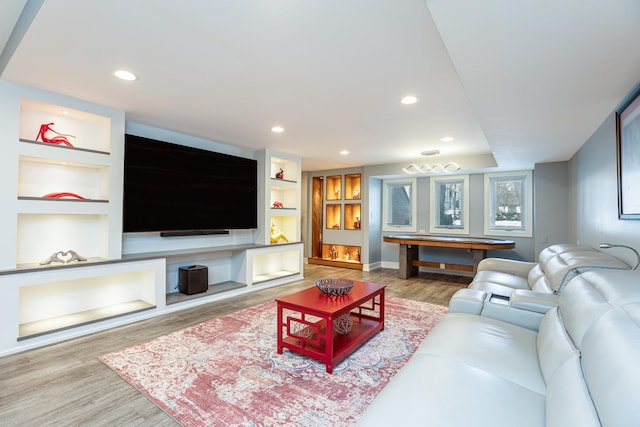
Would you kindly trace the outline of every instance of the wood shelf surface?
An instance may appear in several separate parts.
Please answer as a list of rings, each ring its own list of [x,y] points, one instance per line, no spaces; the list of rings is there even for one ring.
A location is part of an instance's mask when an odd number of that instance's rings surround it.
[[[312,257],[308,257],[308,263],[311,264],[338,267],[350,269],[361,270],[363,269],[363,264],[356,261],[348,261],[334,260]]]

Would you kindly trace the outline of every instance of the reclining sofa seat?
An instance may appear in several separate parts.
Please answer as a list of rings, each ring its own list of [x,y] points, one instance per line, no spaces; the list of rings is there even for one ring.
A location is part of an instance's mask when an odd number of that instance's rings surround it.
[[[510,296],[514,290],[521,289],[550,294],[561,292],[563,287],[574,277],[584,272],[596,269],[629,269],[628,265],[619,259],[589,247],[569,243],[550,245],[539,253],[538,263],[496,258],[486,258],[479,263],[476,275],[468,288],[505,296]]]
[[[555,427],[577,426],[586,427],[617,427],[640,426],[640,317],[640,273],[634,271],[600,270],[585,273],[571,280],[559,298],[559,304],[544,316],[538,332],[487,317],[464,313],[448,313],[432,330],[409,361],[374,400],[358,423],[360,427],[385,426],[397,424],[448,427],[484,426]]]

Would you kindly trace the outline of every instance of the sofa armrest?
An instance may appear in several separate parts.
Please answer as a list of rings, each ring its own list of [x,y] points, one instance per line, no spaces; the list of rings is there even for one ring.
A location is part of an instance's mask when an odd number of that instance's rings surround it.
[[[456,291],[450,300],[449,305],[449,312],[456,313],[480,314],[483,308],[485,301],[490,294],[486,292],[468,288],[463,288]]]
[[[554,294],[550,294],[518,289],[511,294],[510,301],[511,307],[523,310],[533,311],[539,313],[544,314],[551,309],[558,305],[558,296]]]
[[[528,275],[531,269],[535,267],[538,263],[498,258],[486,258],[479,262],[477,269],[478,272],[486,270],[491,271],[495,271],[527,278]]]

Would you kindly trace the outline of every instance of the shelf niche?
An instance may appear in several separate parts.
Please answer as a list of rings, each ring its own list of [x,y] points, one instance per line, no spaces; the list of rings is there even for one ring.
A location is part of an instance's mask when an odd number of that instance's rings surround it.
[[[86,112],[24,98],[20,102],[20,139],[36,142],[41,124],[54,123],[51,128],[63,134],[70,134],[75,136],[67,138],[74,148],[84,149],[108,153],[110,149],[111,121],[109,117],[100,116]],[[68,147],[64,145],[44,143],[53,146]]]
[[[59,251],[73,250],[85,258],[108,258],[108,228],[106,216],[102,215],[52,214],[19,214],[18,219],[17,267],[22,267],[33,264],[37,266],[39,262],[46,259],[52,254]]]
[[[252,283],[257,284],[280,278],[297,275],[301,273],[300,268],[300,249],[293,249],[289,251],[286,250],[278,253],[272,253],[258,254],[253,256],[253,262]]]
[[[345,200],[361,200],[361,174],[346,174],[345,177],[345,192],[344,196]]]
[[[326,220],[325,225],[327,229],[332,229],[337,230],[341,229],[341,204],[326,204]]]
[[[309,264],[323,265],[350,269],[361,270],[363,269],[363,265],[361,262],[361,247],[357,246],[326,244],[322,244],[322,258],[312,257],[308,258]]]
[[[272,180],[290,182],[297,182],[298,177],[299,173],[298,167],[298,163],[294,161],[273,156],[271,159],[270,166],[270,176]]]
[[[24,156],[20,156],[19,163],[18,197],[42,198],[45,194],[65,192],[74,193],[86,199],[93,200],[109,200],[109,168],[105,166],[97,166],[63,162]]]
[[[19,291],[19,341],[37,336],[141,311],[155,308],[155,294],[154,271],[146,270],[110,275],[71,280],[21,287]]]
[[[338,175],[334,176],[326,176],[326,200],[333,201],[342,199],[342,175]]]
[[[286,216],[286,209],[273,209],[273,211],[281,211],[284,215],[276,215],[281,212],[272,213],[270,226],[274,226],[275,230],[281,232],[286,239],[282,238],[276,241],[270,240],[270,244],[275,244],[293,242],[299,241],[298,231],[298,221],[296,216]]]
[[[346,203],[344,206],[345,230],[361,230],[361,207],[360,203]]]

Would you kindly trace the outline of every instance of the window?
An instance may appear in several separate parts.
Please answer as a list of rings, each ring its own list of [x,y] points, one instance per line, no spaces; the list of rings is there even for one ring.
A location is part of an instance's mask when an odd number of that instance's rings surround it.
[[[430,180],[431,187],[430,208],[431,221],[430,222],[430,232],[444,234],[469,234],[469,206],[468,175],[445,177],[432,177]]]
[[[530,170],[522,172],[514,172],[485,175],[485,235],[513,236],[532,237],[532,174]]]
[[[395,231],[416,232],[416,221],[417,209],[415,201],[416,199],[416,181],[414,177],[413,179],[391,180],[385,180],[383,187],[383,231]]]

